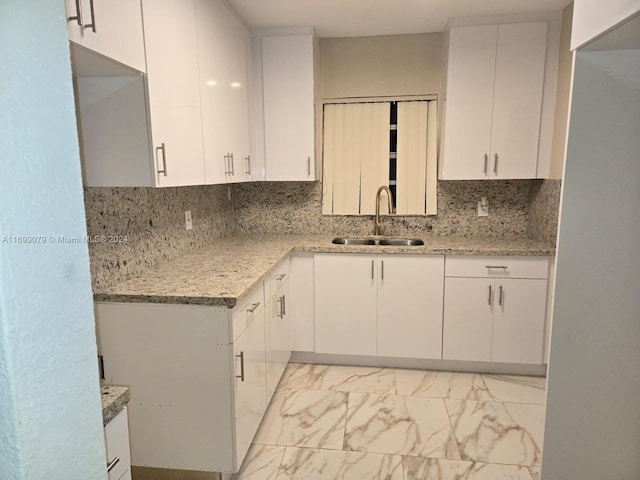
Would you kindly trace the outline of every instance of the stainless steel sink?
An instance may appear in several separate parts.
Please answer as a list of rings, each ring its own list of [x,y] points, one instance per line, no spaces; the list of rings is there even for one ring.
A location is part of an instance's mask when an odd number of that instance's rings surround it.
[[[424,245],[424,241],[418,238],[401,238],[397,237],[375,238],[363,238],[337,237],[332,240],[332,244],[349,245],[369,245],[392,246],[417,246]]]
[[[417,246],[424,245],[424,241],[420,239],[416,238],[387,238],[379,240],[379,245],[384,246]]]
[[[367,238],[355,238],[341,237],[337,237],[332,240],[332,244],[349,245],[376,245],[376,240]]]

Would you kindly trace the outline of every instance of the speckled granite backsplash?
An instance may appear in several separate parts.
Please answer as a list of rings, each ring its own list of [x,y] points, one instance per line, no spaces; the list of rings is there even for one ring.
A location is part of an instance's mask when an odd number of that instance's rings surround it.
[[[235,231],[235,222],[232,203],[227,198],[227,185],[170,188],[85,188],[84,193],[88,232],[89,236],[123,237],[127,239],[112,238],[113,242],[103,241],[89,243],[89,249],[92,280],[94,291],[115,284],[161,263],[175,258],[207,244],[216,239],[229,235]],[[186,232],[184,214],[186,210],[192,211],[193,229]]]
[[[497,236],[526,236],[528,231],[530,191],[531,180],[514,180],[510,181],[439,181],[438,186],[438,216],[418,216],[384,217],[383,222],[383,233],[404,234],[425,234],[467,236],[474,235]],[[321,184],[317,182],[263,182],[234,185],[235,214],[238,232],[251,233],[296,233],[367,234],[372,232],[373,221],[371,216],[322,216],[321,211]],[[489,217],[477,217],[477,202],[482,195],[488,197],[490,212]]]
[[[528,236],[533,239],[547,242],[555,244],[557,237],[559,210],[561,190],[561,180],[535,180],[531,182],[529,216],[529,221]]]

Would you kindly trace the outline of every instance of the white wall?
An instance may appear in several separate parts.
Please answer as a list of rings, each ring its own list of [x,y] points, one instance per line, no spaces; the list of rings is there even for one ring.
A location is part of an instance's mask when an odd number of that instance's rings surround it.
[[[0,479],[5,480],[38,480],[54,478],[69,480],[106,479],[104,446],[87,244],[57,244],[50,237],[86,235],[68,43],[63,1],[27,0],[2,0],[0,7],[0,186]],[[23,236],[39,243],[16,243],[15,236]]]
[[[640,50],[577,52],[576,57],[559,235],[554,313],[548,383],[547,411],[542,474],[543,480],[600,480],[604,479],[633,480],[640,478],[640,384],[638,377],[640,370],[640,248],[640,102]]]
[[[606,32],[634,14],[640,12],[640,0],[575,0],[574,4],[574,19],[571,43],[571,49],[574,50],[584,45],[596,37]]]

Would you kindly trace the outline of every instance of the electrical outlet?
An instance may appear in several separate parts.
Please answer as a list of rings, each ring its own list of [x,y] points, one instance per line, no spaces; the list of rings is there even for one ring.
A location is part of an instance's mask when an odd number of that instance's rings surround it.
[[[185,226],[186,230],[190,230],[193,228],[192,223],[192,218],[191,211],[185,211]]]
[[[487,197],[481,197],[481,198],[478,202],[478,217],[485,217],[489,215],[489,206]]]

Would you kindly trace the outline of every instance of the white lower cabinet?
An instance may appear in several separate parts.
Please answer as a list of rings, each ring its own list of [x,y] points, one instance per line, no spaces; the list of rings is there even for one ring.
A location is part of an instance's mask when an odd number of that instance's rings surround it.
[[[533,364],[542,364],[546,307],[548,264],[548,257],[465,257],[447,256],[444,307],[443,359],[454,360]]]
[[[444,256],[403,255],[317,254],[315,258],[315,317],[316,353],[322,353],[436,359],[441,358],[442,326],[442,281],[444,269]]]
[[[263,288],[261,284],[232,309],[215,306],[127,303],[96,303],[96,315],[107,383],[130,385],[137,397],[129,406],[132,465],[167,469],[230,473],[238,471],[265,412],[267,404],[267,371]]]
[[[109,480],[125,480],[131,478],[131,459],[129,439],[129,431],[127,407],[124,407],[104,428],[105,441],[107,456],[107,467]]]

